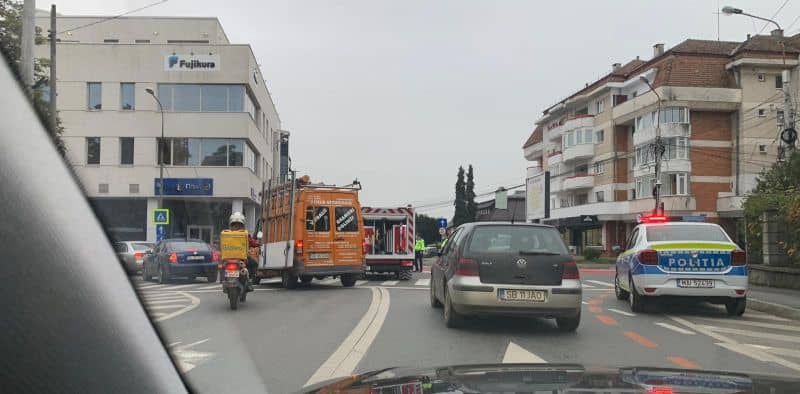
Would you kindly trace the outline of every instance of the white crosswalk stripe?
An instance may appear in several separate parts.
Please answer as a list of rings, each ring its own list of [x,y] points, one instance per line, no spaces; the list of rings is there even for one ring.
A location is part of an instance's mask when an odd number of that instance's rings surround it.
[[[656,322],[655,324],[659,326],[679,333],[687,335],[695,335],[696,333],[692,331],[685,329],[666,323],[660,322]]]
[[[590,283],[602,286],[610,287],[614,287],[615,286],[611,283],[597,280],[583,280],[586,282],[590,282]]]
[[[400,282],[398,281],[385,281],[381,283],[381,286],[394,286],[398,284]]]
[[[415,286],[429,286],[430,284],[430,279],[418,279],[415,284]]]
[[[360,280],[358,281],[357,281],[355,285],[358,286],[362,286],[370,282],[366,281],[367,280]]]
[[[335,279],[326,279],[316,282],[321,285],[333,285],[339,283],[339,280]]]

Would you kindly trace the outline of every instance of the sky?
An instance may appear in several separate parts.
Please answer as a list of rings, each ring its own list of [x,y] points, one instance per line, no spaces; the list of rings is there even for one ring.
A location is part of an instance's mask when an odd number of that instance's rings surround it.
[[[654,1],[412,0],[342,0],[334,1],[272,0],[250,1],[171,0],[131,15],[184,16],[217,16],[231,42],[251,44],[282,120],[282,128],[291,132],[290,153],[294,168],[316,181],[345,185],[356,178],[362,183],[361,203],[365,206],[420,206],[418,212],[450,218],[458,166],[474,165],[477,195],[524,183],[526,166],[522,146],[544,109],[610,71],[612,63],[625,63],[639,55],[644,61],[652,57],[652,44],[665,42],[667,49],[688,38],[739,41],[762,30],[764,23],[745,16],[718,16],[715,11],[728,4],[751,14],[775,18],[790,35],[800,33],[800,1],[778,0],[735,1],[699,0]],[[59,13],[68,15],[115,15],[150,4],[154,0],[72,0],[55,2]],[[36,7],[46,9],[50,3],[39,0]]]

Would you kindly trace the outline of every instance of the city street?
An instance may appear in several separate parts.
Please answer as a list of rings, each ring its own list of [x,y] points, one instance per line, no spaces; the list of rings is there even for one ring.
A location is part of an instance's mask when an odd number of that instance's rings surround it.
[[[432,309],[429,303],[429,273],[416,273],[410,282],[377,276],[358,282],[355,288],[343,288],[338,280],[322,280],[294,290],[283,290],[275,280],[263,283],[236,312],[231,310],[217,283],[179,281],[164,286],[132,278],[172,352],[189,381],[198,391],[217,392],[256,389],[277,392],[294,391],[309,383],[333,377],[395,366],[433,366],[475,363],[576,363],[599,366],[652,366],[797,375],[800,371],[800,326],[798,322],[752,310],[739,318],[729,318],[721,305],[660,305],[650,313],[631,313],[627,301],[617,301],[613,292],[613,268],[585,268],[580,271],[584,287],[582,321],[576,333],[560,333],[552,321],[540,319],[475,319],[462,329],[445,328],[441,309]]]

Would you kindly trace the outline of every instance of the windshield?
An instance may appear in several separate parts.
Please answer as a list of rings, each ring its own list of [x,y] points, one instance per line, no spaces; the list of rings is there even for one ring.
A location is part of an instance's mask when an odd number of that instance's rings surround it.
[[[556,229],[528,226],[481,226],[474,230],[469,244],[468,251],[478,253],[531,253],[560,254],[567,255],[568,252]]]
[[[697,225],[667,225],[657,226],[648,226],[646,229],[646,237],[649,242],[673,241],[696,242],[701,241],[724,242],[730,242],[723,231],[716,226],[706,225],[701,226]]]
[[[514,392],[514,388],[443,383],[454,365],[561,364],[624,368],[634,376],[611,377],[651,383],[643,391],[682,392],[674,380],[630,372],[647,368],[800,375],[800,141],[800,0],[695,1],[608,1],[350,0],[331,1],[87,0],[0,0],[0,74],[18,77],[0,88],[4,108],[36,124],[0,115],[2,148],[25,157],[0,156],[36,173],[6,175],[0,165],[0,195],[26,190],[29,203],[74,193],[93,210],[80,214],[102,229],[106,237],[73,242],[76,250],[91,250],[92,258],[72,261],[68,250],[51,251],[56,240],[88,230],[63,216],[29,212],[30,205],[3,203],[3,223],[48,223],[26,236],[40,244],[25,253],[49,263],[40,270],[6,257],[3,272],[22,272],[31,291],[5,298],[6,305],[33,300],[44,277],[71,284],[81,277],[112,289],[116,297],[96,297],[96,305],[135,296],[126,306],[68,316],[63,308],[79,296],[107,293],[83,285],[66,294],[43,292],[50,308],[31,308],[27,317],[6,326],[35,325],[41,316],[63,316],[63,321],[140,320],[163,343],[155,348],[114,348],[120,357],[169,358],[192,393],[297,392],[324,381],[392,367],[439,367],[434,376],[401,388],[369,387],[363,392]],[[47,351],[94,350],[70,331],[63,334],[73,344]],[[528,387],[520,392],[581,392],[577,385]],[[46,152],[58,157],[64,168],[43,165]],[[128,367],[98,369],[98,379]],[[538,383],[520,367],[518,381]],[[707,389],[723,392],[723,383],[710,381]],[[76,267],[69,276],[52,272],[64,267]],[[493,379],[472,371],[465,379]],[[46,135],[48,144],[29,142]],[[800,392],[797,386],[775,392]]]

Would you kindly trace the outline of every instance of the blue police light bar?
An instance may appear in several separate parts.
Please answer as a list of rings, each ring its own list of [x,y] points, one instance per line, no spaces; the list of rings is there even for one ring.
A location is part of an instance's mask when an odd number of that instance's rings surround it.
[[[681,221],[686,222],[705,222],[705,215],[686,215],[681,217]]]

